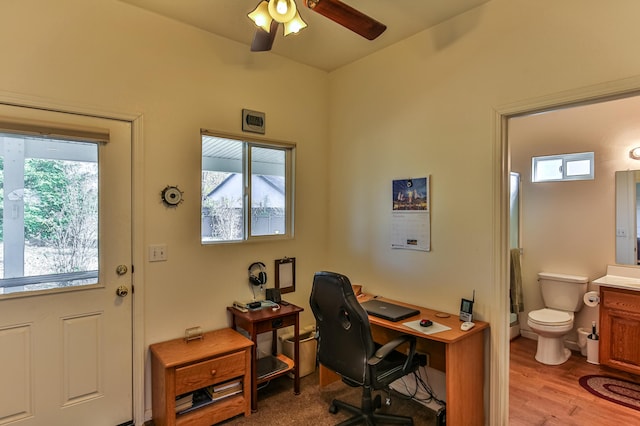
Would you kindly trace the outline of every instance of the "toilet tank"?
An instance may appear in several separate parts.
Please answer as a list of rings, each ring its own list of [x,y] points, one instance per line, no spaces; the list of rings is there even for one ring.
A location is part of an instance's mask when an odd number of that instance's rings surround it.
[[[556,273],[540,272],[538,278],[545,307],[568,312],[577,312],[583,307],[583,297],[587,289],[588,281],[588,277]]]

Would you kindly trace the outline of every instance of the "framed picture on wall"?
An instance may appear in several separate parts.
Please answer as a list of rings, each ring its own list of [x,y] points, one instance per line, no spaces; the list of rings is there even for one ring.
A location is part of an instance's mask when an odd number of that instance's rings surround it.
[[[279,289],[281,293],[295,292],[295,258],[291,258],[285,257],[284,259],[275,259],[275,288]]]

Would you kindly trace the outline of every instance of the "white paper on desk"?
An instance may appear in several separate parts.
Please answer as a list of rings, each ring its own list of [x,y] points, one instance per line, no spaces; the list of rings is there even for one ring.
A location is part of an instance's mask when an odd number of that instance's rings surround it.
[[[434,322],[430,327],[424,327],[420,326],[420,320],[416,320],[409,322],[403,323],[403,325],[428,335],[444,331],[451,330],[451,328],[447,326]]]

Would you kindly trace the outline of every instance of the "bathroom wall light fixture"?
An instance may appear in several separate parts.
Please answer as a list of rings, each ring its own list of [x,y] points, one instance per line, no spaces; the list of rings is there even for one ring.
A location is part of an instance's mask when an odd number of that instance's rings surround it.
[[[640,160],[640,147],[634,147],[629,153],[629,157],[635,160]]]
[[[272,20],[284,24],[284,36],[294,33],[296,33],[308,26],[302,19],[298,11],[294,0],[263,0],[258,5],[248,16],[256,25],[268,33],[270,32]]]

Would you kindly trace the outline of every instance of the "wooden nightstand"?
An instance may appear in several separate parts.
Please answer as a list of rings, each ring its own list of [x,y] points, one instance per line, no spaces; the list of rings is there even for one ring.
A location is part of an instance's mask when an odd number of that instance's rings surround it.
[[[251,366],[253,342],[232,329],[228,328],[205,333],[202,339],[187,342],[182,338],[150,345],[152,368],[152,402],[154,426],[195,425],[209,426],[240,414],[249,416],[251,412]],[[176,412],[176,396],[183,396],[183,400],[193,398],[194,405]],[[222,389],[230,387],[237,389],[240,382],[241,392],[224,395]],[[216,392],[213,401],[208,395],[207,388]]]
[[[299,314],[304,309],[292,304],[287,304],[276,310],[265,308],[253,311],[243,312],[228,306],[227,311],[231,313],[233,329],[241,328],[247,331],[255,345],[253,349],[253,360],[251,368],[252,374],[252,411],[257,411],[258,400],[257,395],[257,389],[259,384],[283,375],[291,371],[294,376],[294,394],[298,395],[300,391],[299,358]],[[258,334],[270,332],[272,336],[272,357],[277,358],[288,367],[259,378],[258,371],[257,340]],[[292,360],[281,354],[276,354],[277,344],[277,330],[289,326],[294,326],[294,359]]]

